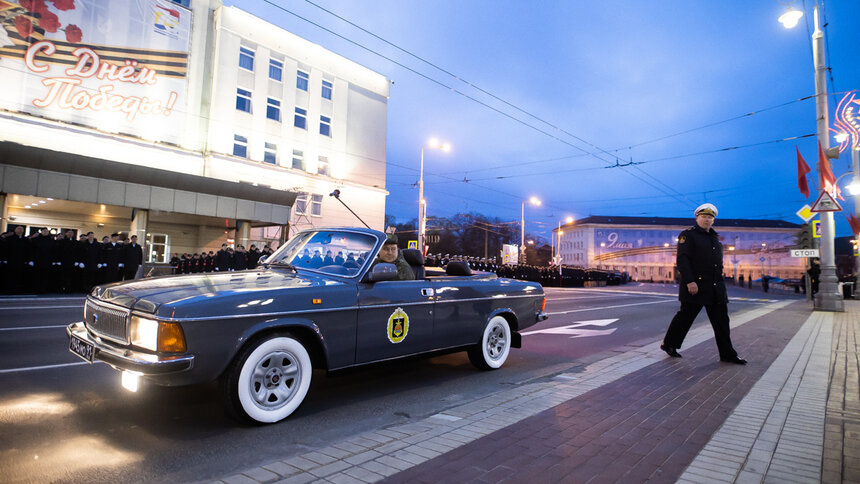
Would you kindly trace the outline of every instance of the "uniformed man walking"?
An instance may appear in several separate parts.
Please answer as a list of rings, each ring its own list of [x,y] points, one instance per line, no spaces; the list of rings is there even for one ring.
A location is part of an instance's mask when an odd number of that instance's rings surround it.
[[[677,252],[677,266],[680,273],[679,296],[681,307],[671,321],[661,347],[669,356],[681,358],[678,351],[697,314],[705,307],[715,335],[721,361],[738,364],[747,364],[746,360],[739,358],[731,343],[729,321],[727,309],[728,299],[723,277],[723,250],[717,232],[711,228],[717,215],[717,208],[708,202],[695,209],[696,225],[683,231],[678,237]]]

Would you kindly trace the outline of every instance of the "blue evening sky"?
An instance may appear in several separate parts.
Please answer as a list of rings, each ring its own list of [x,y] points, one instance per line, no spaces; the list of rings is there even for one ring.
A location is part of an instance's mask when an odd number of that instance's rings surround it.
[[[817,154],[815,137],[779,142],[774,140],[813,134],[816,128],[814,99],[798,100],[815,94],[811,44],[813,0],[796,0],[792,5],[806,13],[796,28],[788,30],[776,21],[791,0],[700,2],[677,0],[657,2],[626,1],[396,0],[312,0],[318,5],[457,76],[461,81],[358,29],[303,0],[235,0],[233,4],[392,79],[388,116],[387,212],[403,223],[417,217],[419,150],[432,135],[453,145],[452,152],[425,151],[425,193],[429,216],[474,212],[518,222],[522,201],[536,195],[544,205],[526,208],[527,231],[545,234],[566,216],[611,215],[685,217],[703,201],[714,203],[725,218],[800,220],[793,214],[804,204],[814,202],[816,178],[809,177],[813,195],[807,201],[797,188],[795,144],[814,170]],[[833,78],[827,89],[839,93],[859,88],[860,1],[831,0],[825,4],[827,59]],[[438,84],[317,27],[310,20],[443,84]],[[836,176],[851,170],[848,150],[832,165]],[[835,215],[838,236],[850,234],[842,213]],[[831,117],[842,93],[828,97]],[[675,136],[667,136],[738,117],[734,120]],[[847,195],[843,207],[853,213],[853,199]],[[632,161],[641,165],[607,168]],[[455,90],[493,107],[480,105]],[[844,187],[851,179],[850,174],[839,182]],[[299,19],[278,6],[308,19]]]

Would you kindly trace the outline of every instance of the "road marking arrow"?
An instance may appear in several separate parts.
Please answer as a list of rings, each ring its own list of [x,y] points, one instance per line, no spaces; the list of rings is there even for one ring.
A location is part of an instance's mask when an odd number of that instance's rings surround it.
[[[571,338],[598,336],[611,334],[615,332],[617,328],[602,330],[583,329],[584,326],[600,326],[604,327],[618,321],[618,318],[613,319],[607,319],[583,321],[564,326],[520,333],[523,335],[540,334],[552,334],[567,335]]]

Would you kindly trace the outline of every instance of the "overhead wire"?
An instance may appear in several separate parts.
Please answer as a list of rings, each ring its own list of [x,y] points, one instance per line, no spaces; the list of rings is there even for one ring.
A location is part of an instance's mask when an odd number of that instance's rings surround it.
[[[475,102],[512,120],[539,132],[547,136],[583,152],[588,154],[588,151],[538,127],[526,122],[457,89],[433,78],[364,45],[317,23],[269,0],[261,0],[266,3],[329,33],[347,42],[382,58],[438,85]],[[378,36],[371,34],[390,45],[458,79],[496,99],[503,103],[552,128],[602,153],[621,161],[618,157],[578,136],[502,99],[475,86],[450,72],[444,70]],[[666,191],[651,182],[630,173],[625,169],[624,171],[646,184],[662,192]],[[658,180],[640,168],[636,168],[636,170],[670,189],[671,192],[680,193]],[[593,153],[589,153],[590,156],[607,164],[609,162]],[[680,203],[693,203],[688,199],[676,198]],[[350,22],[346,21],[363,31],[370,32]],[[323,10],[334,15],[331,11],[324,9]],[[312,2],[307,2],[313,5],[319,7]],[[336,16],[345,21],[342,17]]]

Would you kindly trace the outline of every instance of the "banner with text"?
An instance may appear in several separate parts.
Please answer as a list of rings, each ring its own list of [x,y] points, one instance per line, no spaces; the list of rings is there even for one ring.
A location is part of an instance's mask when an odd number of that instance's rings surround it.
[[[191,12],[169,0],[0,0],[0,108],[91,127],[107,132],[128,134],[149,140],[180,143],[183,132],[184,116],[191,23]]]

